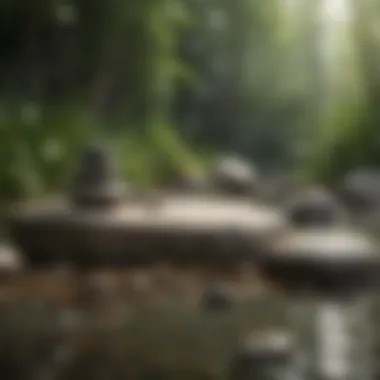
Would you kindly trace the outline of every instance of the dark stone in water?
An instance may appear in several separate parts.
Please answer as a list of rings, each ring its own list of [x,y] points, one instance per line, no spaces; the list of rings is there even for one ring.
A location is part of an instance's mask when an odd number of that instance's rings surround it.
[[[275,380],[283,378],[290,370],[290,366],[295,353],[295,348],[293,340],[290,335],[280,331],[261,331],[248,334],[241,343],[236,354],[231,362],[229,370],[229,378],[236,380]]]
[[[225,311],[231,309],[234,304],[234,297],[229,288],[220,284],[215,286],[214,286],[207,290],[204,295],[202,301],[202,308],[207,311],[216,312]]]
[[[335,197],[324,189],[319,187],[311,187],[296,195],[288,204],[285,212],[290,222],[297,227],[313,227],[330,226],[342,220],[344,216],[344,210]]]
[[[340,190],[338,191],[342,199],[350,210],[356,214],[364,214],[372,212],[374,208],[379,209],[380,203],[380,171],[374,170],[357,170],[348,174],[344,180]]]

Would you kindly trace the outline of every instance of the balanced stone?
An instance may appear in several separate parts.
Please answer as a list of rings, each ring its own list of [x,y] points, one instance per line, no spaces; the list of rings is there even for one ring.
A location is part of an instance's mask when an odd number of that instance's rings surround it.
[[[124,193],[125,187],[119,177],[117,168],[113,158],[103,146],[91,144],[86,148],[80,160],[78,169],[74,177],[71,194],[73,203],[77,206],[84,207],[105,206],[117,203],[119,202]]]
[[[323,226],[328,226],[341,221],[345,215],[342,207],[332,194],[331,194],[321,187],[312,187],[302,191],[302,192],[296,195],[289,203],[286,210],[286,214],[290,222],[294,225],[298,227]]]
[[[212,183],[214,188],[219,192],[234,195],[252,195],[256,188],[258,175],[255,168],[251,165],[243,160],[236,157],[223,157],[217,162],[212,174]]]

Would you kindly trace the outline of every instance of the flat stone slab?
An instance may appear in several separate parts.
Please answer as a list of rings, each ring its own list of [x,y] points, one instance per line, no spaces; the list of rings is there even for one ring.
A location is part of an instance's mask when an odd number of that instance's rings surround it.
[[[27,206],[14,213],[12,221],[14,239],[29,258],[33,261],[33,256],[54,257],[66,258],[71,261],[82,260],[87,263],[93,262],[119,264],[137,261],[144,263],[154,260],[170,260],[188,262],[210,261],[215,265],[226,260],[232,262],[256,257],[264,241],[286,227],[286,222],[279,212],[264,205],[251,202],[211,196],[162,196],[155,199],[132,199],[119,206],[104,210],[90,209],[77,209],[63,204]]]
[[[355,231],[339,227],[328,229],[307,229],[286,234],[273,243],[268,255],[264,256],[262,260],[263,269],[272,280],[287,288],[300,293],[309,291],[326,294],[334,294],[343,293],[350,294],[358,292],[372,290],[379,284],[380,262],[378,247],[375,240]]]

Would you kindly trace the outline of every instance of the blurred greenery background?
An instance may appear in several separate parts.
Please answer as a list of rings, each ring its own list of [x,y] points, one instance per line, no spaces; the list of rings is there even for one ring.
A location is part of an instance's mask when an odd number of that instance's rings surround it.
[[[358,166],[377,166],[380,162],[380,130],[376,129],[380,118],[380,109],[377,104],[380,96],[380,0],[45,0],[1,0],[0,6],[0,205],[12,200],[53,192],[60,188],[83,144],[94,138],[107,138],[112,144],[126,176],[144,187],[164,182],[180,172],[204,170],[216,152],[238,152],[254,160],[264,169],[290,169],[317,180],[336,181],[348,170]]]
[[[168,184],[183,174],[205,172],[215,156],[221,153],[236,152],[255,162],[265,172],[289,171],[303,178],[332,184],[341,179],[351,168],[380,166],[380,44],[380,0],[0,0],[0,237],[6,232],[1,216],[10,201],[48,195],[64,188],[80,151],[86,143],[94,139],[106,139],[111,145],[125,177],[140,186],[158,186]],[[152,361],[160,353],[194,363],[209,365],[209,352],[233,348],[232,342],[215,340],[213,334],[222,331],[221,338],[228,339],[247,327],[255,319],[250,314],[238,312],[231,323],[229,314],[213,329],[207,330],[214,319],[205,317],[206,325],[201,324],[198,314],[192,314],[186,309],[173,318],[169,312],[168,328],[155,313],[149,320],[138,315],[141,328],[131,325],[139,334],[122,335],[124,353],[142,340],[141,351],[147,347]],[[21,312],[18,320],[9,308],[10,321],[22,321],[15,328],[18,334],[9,338],[12,343],[22,342],[22,336],[35,337],[18,326],[29,326],[23,319],[47,323],[42,317],[31,318],[31,312]],[[157,327],[157,332],[175,332],[167,339],[143,339]],[[213,379],[217,377],[201,376],[202,369],[186,378]],[[166,378],[186,379],[182,372]],[[66,378],[96,378],[68,374]],[[10,351],[6,341],[1,339],[5,352]],[[132,362],[119,355],[121,364]],[[97,336],[92,335],[88,340],[90,347]],[[195,356],[186,357],[188,346]],[[16,360],[15,367],[28,368]],[[139,378],[147,379],[160,378],[152,375]],[[130,356],[139,366],[138,357]],[[186,339],[178,346],[177,339]],[[166,351],[157,342],[168,347]]]

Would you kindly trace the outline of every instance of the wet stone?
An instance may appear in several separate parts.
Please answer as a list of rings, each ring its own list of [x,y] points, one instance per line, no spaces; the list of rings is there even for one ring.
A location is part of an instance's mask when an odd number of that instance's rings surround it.
[[[264,331],[252,332],[245,336],[238,348],[237,352],[230,363],[229,374],[229,379],[246,380],[279,380],[289,378],[288,375],[292,370],[292,362],[295,355],[295,346],[292,338],[288,333],[281,331],[271,331]]]
[[[372,212],[375,207],[379,213],[380,201],[379,193],[380,187],[380,171],[376,170],[363,169],[361,170],[356,170],[348,173],[344,180],[339,192],[342,199],[350,210],[357,214]]]
[[[221,312],[229,310],[234,306],[235,302],[234,296],[231,290],[228,286],[222,284],[218,284],[212,286],[206,290],[202,298],[201,302],[201,306],[203,310],[211,312]]]
[[[275,241],[262,260],[261,268],[268,278],[288,290],[298,293],[312,293],[318,295],[338,297],[360,294],[375,290],[379,286],[380,258],[376,242],[365,235],[345,228],[340,227],[331,229],[317,228],[290,232]]]
[[[326,190],[320,187],[312,187],[302,191],[293,198],[286,207],[285,213],[289,221],[296,227],[313,227],[330,226],[342,221],[344,217],[344,210],[335,197]]]
[[[212,174],[212,179],[213,187],[219,192],[235,196],[244,195],[253,195],[256,189],[257,181],[257,173],[255,168],[247,162],[237,157],[222,157],[217,163]]]
[[[209,195],[192,197],[163,194],[160,205],[152,213],[152,205],[144,199],[137,199],[132,202],[128,201],[111,208],[82,208],[68,207],[64,202],[56,205],[29,205],[14,213],[11,226],[13,238],[33,265],[39,265],[44,262],[50,263],[65,260],[81,267],[124,266],[142,265],[147,266],[163,262],[185,266],[200,264],[214,268],[223,267],[230,270],[237,267],[243,261],[255,262],[261,252],[265,251],[266,241],[288,226],[280,212],[263,204],[239,199],[220,198]]]
[[[106,148],[100,145],[91,144],[85,149],[80,160],[76,175],[74,176],[72,190],[72,200],[76,206],[95,206],[110,205],[118,202],[124,193],[124,185],[118,177],[118,170],[113,158]]]

